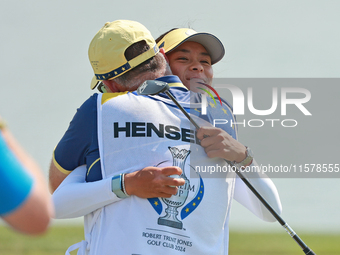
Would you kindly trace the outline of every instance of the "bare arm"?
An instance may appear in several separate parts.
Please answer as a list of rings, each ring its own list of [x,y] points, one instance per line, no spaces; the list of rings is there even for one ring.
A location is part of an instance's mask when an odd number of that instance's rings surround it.
[[[25,168],[23,171],[26,171],[33,177],[34,181],[33,187],[30,192],[27,199],[16,209],[3,217],[5,221],[17,230],[29,234],[39,234],[45,232],[48,226],[50,219],[53,215],[53,208],[51,198],[48,190],[46,181],[39,167],[36,163],[25,151],[15,139],[7,128],[3,128],[1,131],[8,147]]]
[[[50,220],[53,215],[52,205],[50,201],[50,197],[45,195],[46,191],[48,193],[47,187],[43,187],[38,183],[36,182],[29,196],[18,209],[8,215],[3,217],[4,220],[15,229],[21,232],[34,235],[43,233],[47,230]]]
[[[58,169],[55,165],[52,159],[51,162],[49,172],[49,185],[51,193],[53,193],[59,186],[67,176],[67,174],[65,174],[58,170]],[[85,175],[84,173],[84,177],[85,179]]]

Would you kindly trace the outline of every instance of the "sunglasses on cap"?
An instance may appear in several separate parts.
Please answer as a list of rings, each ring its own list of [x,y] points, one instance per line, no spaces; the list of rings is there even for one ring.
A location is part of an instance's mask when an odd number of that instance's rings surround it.
[[[101,82],[99,82],[98,86],[97,84],[97,89],[102,93],[107,93],[107,91],[104,84]]]

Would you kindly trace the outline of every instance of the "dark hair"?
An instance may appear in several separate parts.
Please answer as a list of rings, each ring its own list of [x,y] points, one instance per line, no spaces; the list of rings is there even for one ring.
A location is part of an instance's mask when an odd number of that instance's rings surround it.
[[[164,36],[168,34],[170,32],[179,28],[172,28],[174,29],[170,29],[170,30],[166,32],[161,35],[155,40],[156,42],[157,43],[162,40]]]
[[[134,58],[150,49],[150,47],[144,40],[135,43],[131,45],[125,50],[124,54],[125,58],[129,61]]]
[[[161,66],[159,62],[159,57],[157,57],[158,53],[157,55],[143,62],[134,68],[130,70],[122,75],[116,78],[115,79],[116,82],[125,86],[134,78],[143,73],[150,72],[155,72],[162,68],[162,64]],[[140,42],[135,43],[128,47],[125,52],[124,54],[126,58],[128,61],[132,59],[149,50],[150,46],[144,41],[140,41]]]

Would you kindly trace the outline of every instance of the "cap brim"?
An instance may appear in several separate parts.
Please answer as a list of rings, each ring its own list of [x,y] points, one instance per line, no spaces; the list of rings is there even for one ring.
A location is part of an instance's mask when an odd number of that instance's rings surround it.
[[[100,82],[101,81],[97,80],[95,76],[92,78],[90,89],[91,87],[92,90],[95,89]]]
[[[214,64],[221,60],[225,54],[225,50],[223,45],[221,41],[218,38],[211,34],[207,33],[197,33],[190,36],[185,39],[180,43],[174,47],[174,48],[167,52],[168,53],[172,51],[185,42],[189,41],[196,42],[202,45],[206,49],[209,54],[211,58],[212,64]]]

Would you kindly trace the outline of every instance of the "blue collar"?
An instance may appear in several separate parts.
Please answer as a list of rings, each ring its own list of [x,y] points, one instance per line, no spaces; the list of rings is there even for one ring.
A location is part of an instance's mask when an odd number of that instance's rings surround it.
[[[182,83],[180,79],[178,79],[180,78],[174,75],[170,75],[166,76],[160,77],[154,80],[158,80],[161,81],[166,82],[168,83],[170,87],[176,87],[181,88],[186,91],[188,90]]]

